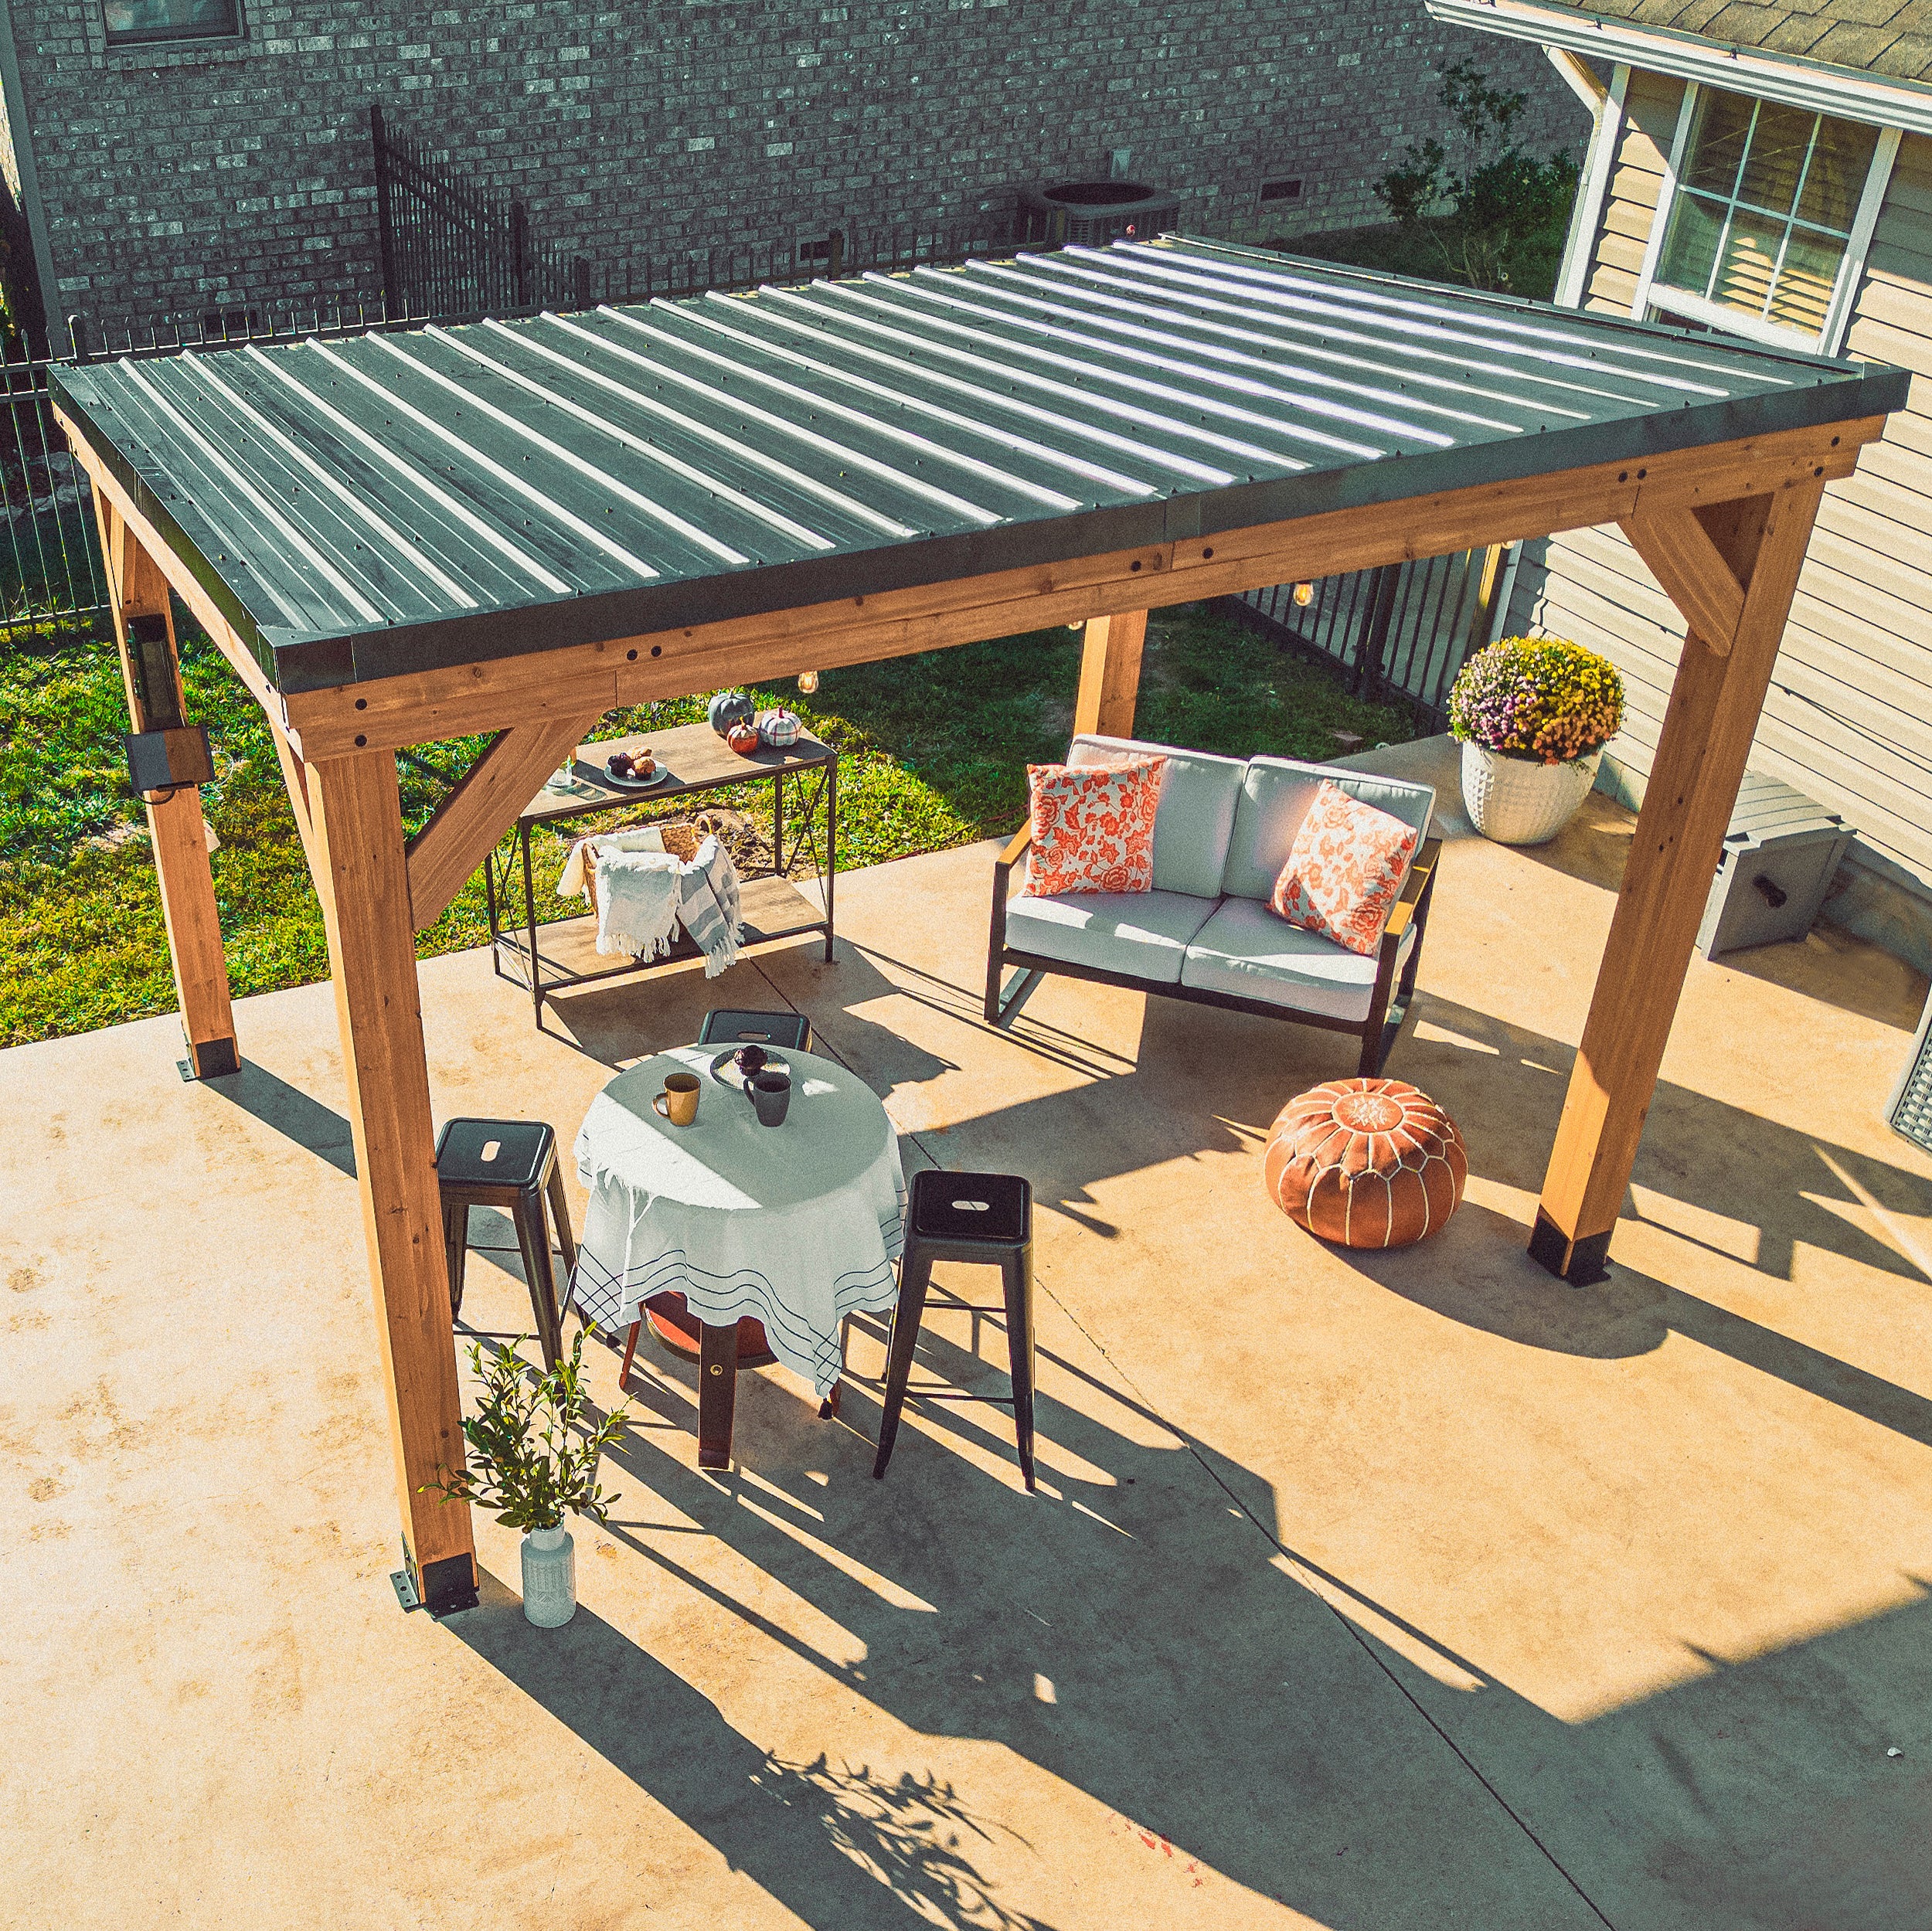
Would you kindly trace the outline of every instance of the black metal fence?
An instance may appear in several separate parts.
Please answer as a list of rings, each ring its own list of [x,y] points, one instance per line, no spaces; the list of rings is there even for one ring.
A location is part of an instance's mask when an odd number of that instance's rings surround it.
[[[46,359],[0,359],[0,398],[6,414],[0,429],[0,513],[4,513],[5,535],[0,544],[0,643],[10,648],[30,641],[104,634],[111,624],[87,479],[70,453],[49,405]]]
[[[440,318],[510,312],[549,303],[584,307],[588,299],[573,300],[577,275],[590,266],[582,257],[568,257],[537,239],[525,202],[498,195],[454,173],[427,147],[389,129],[379,105],[370,108],[379,244],[386,308],[389,313]]]
[[[1224,600],[1230,614],[1275,639],[1342,667],[1355,694],[1409,712],[1418,732],[1446,729],[1448,691],[1468,655],[1488,641],[1508,580],[1505,546],[1493,546],[1339,576],[1302,585],[1284,583]]]
[[[384,314],[451,322],[483,316],[509,317],[552,308],[567,310],[754,287],[764,283],[961,261],[1040,241],[1020,225],[1016,214],[989,212],[950,224],[891,226],[844,223],[814,236],[611,259],[592,259],[544,238],[526,203],[461,178],[430,148],[393,131],[379,106],[370,108]]]

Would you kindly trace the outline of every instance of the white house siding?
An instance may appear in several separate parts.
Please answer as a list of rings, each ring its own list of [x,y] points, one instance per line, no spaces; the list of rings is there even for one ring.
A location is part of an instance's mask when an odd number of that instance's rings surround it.
[[[1910,400],[1850,478],[1827,490],[1750,762],[1845,816],[1859,835],[1829,913],[1932,971],[1932,140],[1911,135],[1903,142],[1861,283],[1844,352],[1894,363],[1914,372]],[[1606,760],[1605,785],[1634,802],[1641,795],[1682,643],[1683,624],[1652,576],[1613,525],[1526,546],[1509,613],[1512,629],[1568,635],[1605,651],[1624,674],[1628,703],[1626,728]],[[1683,90],[1676,80],[1634,72],[1618,158],[1597,236],[1585,305],[1628,314]]]

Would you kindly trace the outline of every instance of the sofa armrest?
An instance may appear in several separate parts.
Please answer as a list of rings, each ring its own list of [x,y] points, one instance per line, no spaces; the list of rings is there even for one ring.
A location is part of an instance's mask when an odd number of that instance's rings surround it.
[[[1030,843],[1030,823],[1015,835],[996,858],[994,868],[985,1009],[988,1024],[998,1025],[1000,1015],[999,993],[1002,974],[1002,957],[1005,943],[1008,900],[1010,893],[1012,871],[1026,855]]]
[[[1425,842],[1411,867],[1409,875],[1384,927],[1382,942],[1386,957],[1393,947],[1400,945],[1427,891],[1440,852],[1441,840],[1431,838]]]

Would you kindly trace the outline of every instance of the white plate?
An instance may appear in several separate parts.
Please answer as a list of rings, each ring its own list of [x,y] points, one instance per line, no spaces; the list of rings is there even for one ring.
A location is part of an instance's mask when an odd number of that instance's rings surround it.
[[[601,772],[604,780],[611,786],[624,790],[641,790],[653,788],[665,781],[670,775],[667,767],[661,765],[650,778],[641,780],[621,777],[611,771],[607,760]]]
[[[740,1073],[734,1062],[740,1046],[733,1046],[715,1057],[709,1066],[712,1076],[717,1083],[733,1090],[742,1091],[746,1076]],[[769,1051],[762,1070],[782,1071],[789,1074],[794,1070],[782,1056]]]

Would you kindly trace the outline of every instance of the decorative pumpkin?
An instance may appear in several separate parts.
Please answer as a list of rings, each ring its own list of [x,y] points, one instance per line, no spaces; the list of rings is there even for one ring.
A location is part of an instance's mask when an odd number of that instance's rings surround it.
[[[715,693],[707,702],[707,719],[713,729],[720,736],[728,737],[731,726],[737,722],[752,722],[757,711],[753,698],[740,690],[725,690]]]
[[[758,729],[749,718],[734,720],[724,733],[727,746],[735,753],[748,756],[759,749],[760,740]]]
[[[1407,1246],[1442,1227],[1461,1201],[1468,1173],[1466,1147],[1452,1119],[1419,1090],[1401,1081],[1357,1078],[1328,1082],[1290,1100],[1273,1124],[1264,1153],[1264,1178],[1267,1192],[1290,1217],[1321,1239],[1356,1249]]]
[[[765,713],[757,719],[758,734],[765,745],[774,749],[784,749],[796,744],[804,732],[801,720],[789,709],[779,709]]]

